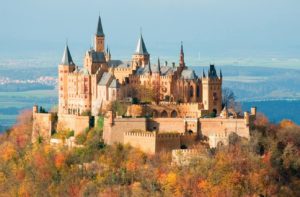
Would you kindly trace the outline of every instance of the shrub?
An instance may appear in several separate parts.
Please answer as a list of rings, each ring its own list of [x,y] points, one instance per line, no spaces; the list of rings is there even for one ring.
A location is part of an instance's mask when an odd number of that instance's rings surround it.
[[[83,111],[81,114],[81,116],[91,116],[91,111],[89,110],[85,110],[87,111]]]

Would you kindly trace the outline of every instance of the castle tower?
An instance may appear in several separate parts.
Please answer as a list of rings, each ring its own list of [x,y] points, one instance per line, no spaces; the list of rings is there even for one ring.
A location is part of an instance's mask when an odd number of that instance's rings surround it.
[[[72,59],[71,54],[69,50],[67,43],[65,47],[65,48],[61,62],[58,67],[58,76],[59,82],[58,80],[59,95],[58,93],[59,98],[59,102],[58,113],[67,113],[68,109],[67,110],[68,90],[68,74],[74,71],[75,69],[75,65]]]
[[[182,41],[181,44],[180,56],[180,60],[179,63],[180,67],[185,67],[184,54],[183,45]]]
[[[141,34],[137,44],[137,47],[135,52],[133,56],[132,57],[133,63],[139,65],[137,66],[146,65],[150,62],[149,61],[150,55],[147,50],[146,47],[145,42],[144,42],[142,34]]]
[[[222,76],[218,76],[214,65],[210,65],[209,72],[208,70],[208,75],[203,74],[202,83],[203,94],[201,95],[203,96],[202,100],[204,107],[204,109],[209,111],[210,113],[215,112],[217,116],[221,113],[222,107]]]
[[[181,41],[180,55],[179,64],[179,68],[178,66],[177,71],[178,75],[181,75],[182,70],[184,70],[185,66],[184,55],[183,44]]]
[[[95,39],[94,44],[95,44],[94,48],[96,52],[104,52],[105,50],[105,37],[102,26],[101,18],[99,15],[97,30],[95,35]]]

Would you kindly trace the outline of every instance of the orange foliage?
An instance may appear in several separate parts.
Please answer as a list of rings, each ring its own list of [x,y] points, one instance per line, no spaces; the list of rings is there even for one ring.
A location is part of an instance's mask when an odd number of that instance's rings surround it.
[[[65,155],[61,153],[59,153],[55,155],[54,161],[56,168],[60,169],[64,164],[65,162]]]
[[[282,120],[279,125],[281,128],[286,128],[296,126],[294,122],[290,120],[284,119],[286,120]]]
[[[255,124],[259,126],[264,126],[268,125],[269,121],[267,117],[263,114],[261,113],[257,113],[256,117]]]

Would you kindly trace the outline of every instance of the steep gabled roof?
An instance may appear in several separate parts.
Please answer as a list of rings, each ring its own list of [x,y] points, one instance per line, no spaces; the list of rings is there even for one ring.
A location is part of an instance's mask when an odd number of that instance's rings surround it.
[[[105,36],[103,30],[101,19],[101,17],[99,16],[97,29],[96,34],[98,36],[104,37]]]
[[[106,72],[104,72],[98,84],[99,85],[103,86],[104,85],[108,85],[109,80],[112,76],[110,73]]]
[[[93,49],[92,49],[88,51],[89,56],[92,58],[92,62],[95,63],[101,63],[107,61],[105,60],[105,56],[104,52],[97,52]]]
[[[138,42],[137,47],[135,53],[136,54],[143,55],[147,55],[149,54],[146,48],[146,46],[143,39],[142,34],[141,34],[139,39]]]
[[[211,78],[218,78],[218,76],[214,65],[210,65],[210,67],[208,73],[208,77]]]
[[[120,84],[119,83],[116,79],[113,79],[109,87],[110,88],[119,88]]]
[[[186,69],[184,69],[181,74],[181,78],[184,79],[189,80],[193,80],[198,78],[197,75],[196,75],[194,70]]]
[[[72,59],[69,49],[67,43],[65,47],[65,48],[61,62],[61,65],[67,65],[72,66],[70,65],[75,65]]]

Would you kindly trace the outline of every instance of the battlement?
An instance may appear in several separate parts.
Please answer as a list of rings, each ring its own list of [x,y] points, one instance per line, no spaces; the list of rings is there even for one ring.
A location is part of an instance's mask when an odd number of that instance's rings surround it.
[[[157,136],[157,138],[161,138],[166,139],[166,138],[171,139],[176,138],[180,138],[181,134],[179,133],[158,133]]]
[[[156,132],[146,132],[140,131],[142,132],[136,132],[133,131],[129,132],[125,132],[124,135],[127,136],[131,136],[146,137],[154,137],[158,136],[156,134]]]

